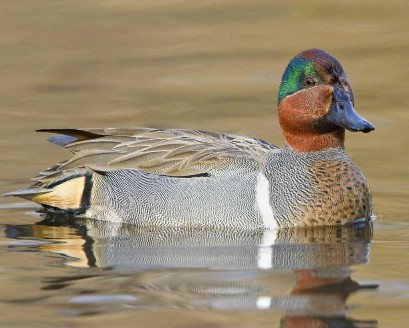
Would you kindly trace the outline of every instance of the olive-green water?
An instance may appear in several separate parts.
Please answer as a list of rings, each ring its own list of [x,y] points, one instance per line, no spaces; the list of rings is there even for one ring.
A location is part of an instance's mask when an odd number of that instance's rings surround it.
[[[66,152],[46,142],[46,135],[33,132],[38,128],[147,126],[189,128],[229,132],[262,138],[281,146],[283,142],[276,115],[277,90],[283,70],[292,56],[307,48],[319,47],[336,56],[344,66],[354,90],[356,110],[377,127],[371,134],[347,133],[347,151],[365,174],[372,190],[376,219],[373,226],[253,233],[239,231],[149,230],[92,221],[65,222],[55,218],[39,217],[33,204],[18,199],[0,198],[0,327],[80,327],[84,326],[119,327],[407,327],[409,320],[409,157],[408,70],[409,46],[409,1],[236,1],[161,1],[101,0],[97,1],[5,0],[0,3],[0,193],[28,186],[30,177],[47,167],[66,158]]]

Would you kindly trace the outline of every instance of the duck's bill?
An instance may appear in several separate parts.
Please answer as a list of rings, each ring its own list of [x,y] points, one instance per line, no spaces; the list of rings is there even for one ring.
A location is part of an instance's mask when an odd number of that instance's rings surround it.
[[[340,88],[335,88],[333,92],[333,98],[331,106],[327,116],[328,120],[335,124],[353,132],[360,131],[366,133],[371,131],[375,129],[375,128],[372,124],[356,113],[352,104],[348,93],[344,89]]]

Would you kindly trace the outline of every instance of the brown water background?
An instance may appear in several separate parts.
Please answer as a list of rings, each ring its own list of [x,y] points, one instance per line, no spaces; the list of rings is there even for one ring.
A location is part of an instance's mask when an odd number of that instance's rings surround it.
[[[339,59],[347,73],[355,94],[355,106],[358,112],[377,127],[371,134],[347,133],[347,151],[365,174],[372,190],[376,219],[369,261],[353,268],[352,276],[355,281],[380,284],[376,290],[352,294],[348,299],[347,315],[358,319],[375,320],[380,327],[407,327],[409,300],[409,228],[408,224],[409,196],[409,116],[408,112],[409,68],[409,2],[405,1],[225,1],[151,1],[105,0],[95,1],[3,0],[0,6],[0,193],[25,187],[37,172],[65,158],[67,153],[45,141],[47,135],[33,132],[38,128],[147,126],[189,128],[228,132],[262,138],[278,145],[284,145],[276,115],[277,89],[285,66],[294,55],[307,48],[317,47],[326,50]],[[41,247],[43,238],[9,238],[5,232],[0,235],[0,325],[18,327],[33,323],[39,326],[53,326],[56,322],[68,327],[87,325],[103,327],[112,325],[127,326],[136,323],[141,326],[200,327],[236,327],[279,326],[281,311],[244,310],[181,306],[172,298],[180,295],[163,291],[166,307],[144,303],[138,310],[94,309],[82,317],[70,307],[65,289],[45,290],[45,281],[72,275],[96,274],[93,268],[75,268],[66,265],[67,249],[58,250]],[[16,199],[0,198],[0,225],[17,227],[21,225],[33,231],[40,218],[25,214],[36,207]],[[275,280],[276,293],[285,295],[294,283],[293,272],[281,271],[269,277],[265,271],[257,279]],[[94,294],[107,293],[106,284],[128,286],[123,271],[111,274],[106,283],[87,281]],[[176,272],[159,270],[154,273],[161,278]],[[126,279],[143,279],[130,273]],[[68,232],[75,241],[77,232]]]

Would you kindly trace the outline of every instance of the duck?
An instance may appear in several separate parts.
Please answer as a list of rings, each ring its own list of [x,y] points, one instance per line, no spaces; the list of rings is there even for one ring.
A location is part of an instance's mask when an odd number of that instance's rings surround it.
[[[345,131],[368,133],[376,128],[355,111],[353,90],[339,61],[327,52],[314,48],[300,52],[292,59],[284,70],[278,92],[278,117],[286,145],[282,148],[260,139],[225,133],[180,129],[128,128],[44,129],[37,131],[55,133],[49,141],[71,152],[71,157],[48,168],[33,178],[34,184],[28,188],[8,193],[3,195],[21,197],[42,205],[46,212],[61,214],[69,217],[93,219],[150,227],[192,227],[203,228],[276,229],[298,227],[340,225],[371,220],[373,214],[371,195],[364,175],[345,152]]]

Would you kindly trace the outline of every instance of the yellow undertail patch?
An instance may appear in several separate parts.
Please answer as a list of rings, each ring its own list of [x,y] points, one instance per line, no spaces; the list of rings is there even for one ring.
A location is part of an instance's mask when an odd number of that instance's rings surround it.
[[[62,209],[76,209],[81,208],[81,201],[85,185],[85,177],[79,177],[64,182],[53,187],[50,192],[38,194],[31,198],[32,201],[43,205],[50,206]]]

